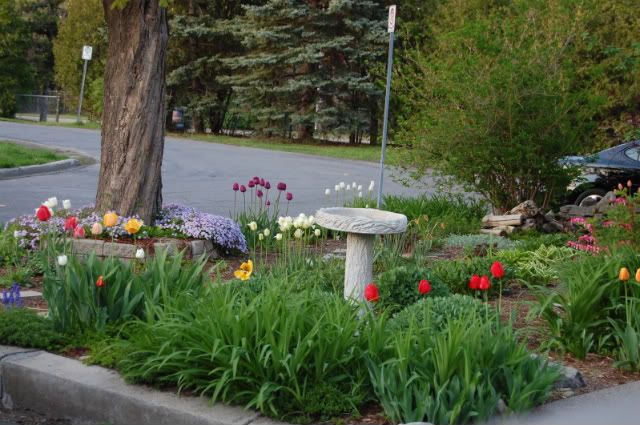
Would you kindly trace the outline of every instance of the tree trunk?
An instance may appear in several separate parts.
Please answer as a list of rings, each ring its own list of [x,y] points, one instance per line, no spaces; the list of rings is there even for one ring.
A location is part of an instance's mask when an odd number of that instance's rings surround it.
[[[100,211],[113,210],[124,216],[137,214],[150,225],[161,208],[161,170],[164,142],[165,96],[165,60],[168,38],[166,9],[161,7],[158,0],[129,0],[123,8],[112,8],[113,0],[103,0],[109,42],[105,78],[104,113],[103,117],[100,173],[95,207]]]

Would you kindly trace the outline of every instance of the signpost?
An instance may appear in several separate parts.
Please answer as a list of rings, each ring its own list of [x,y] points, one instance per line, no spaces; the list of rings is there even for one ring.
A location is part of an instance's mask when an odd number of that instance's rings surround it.
[[[377,208],[379,209],[381,205],[383,190],[384,169],[385,155],[387,142],[390,93],[392,75],[393,61],[394,37],[395,31],[396,9],[396,5],[389,6],[388,23],[389,42],[388,55],[387,74],[386,87],[385,102],[383,124],[383,135],[381,152],[380,171],[377,201]]]
[[[80,95],[79,98],[79,102],[77,114],[77,122],[81,122],[81,111],[83,99],[84,90],[86,74],[88,62],[92,59],[92,46],[84,45],[82,51],[82,58],[84,61],[82,78]]]

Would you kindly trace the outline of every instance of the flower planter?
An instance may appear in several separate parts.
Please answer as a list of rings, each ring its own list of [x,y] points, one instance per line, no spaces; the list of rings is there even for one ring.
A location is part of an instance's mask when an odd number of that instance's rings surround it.
[[[199,257],[205,254],[211,261],[220,258],[218,250],[211,241],[205,240],[190,240],[168,238],[164,238],[151,241],[141,241],[137,244],[126,243],[96,239],[71,239],[72,253],[83,256],[93,254],[101,258],[112,257],[116,257],[124,259],[132,259],[136,258],[136,250],[142,247],[145,251],[145,255],[151,255],[161,250],[166,250],[169,255],[175,255],[180,252],[184,251],[185,257],[189,259]]]

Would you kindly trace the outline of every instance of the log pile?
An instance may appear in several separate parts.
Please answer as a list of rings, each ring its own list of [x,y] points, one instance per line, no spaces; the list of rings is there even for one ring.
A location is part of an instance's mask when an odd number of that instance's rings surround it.
[[[518,230],[530,230],[534,229],[546,233],[552,233],[564,231],[564,225],[555,219],[555,215],[551,212],[546,213],[532,201],[525,201],[503,215],[499,215],[489,214],[482,219],[482,226],[481,233],[502,236],[513,233]]]

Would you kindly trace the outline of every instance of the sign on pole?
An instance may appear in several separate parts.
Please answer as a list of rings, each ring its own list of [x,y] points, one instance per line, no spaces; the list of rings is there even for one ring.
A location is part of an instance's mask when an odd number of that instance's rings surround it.
[[[87,67],[88,62],[92,59],[92,46],[84,45],[82,51],[82,58],[84,62],[83,69],[81,86],[78,109],[77,114],[77,122],[81,122],[80,115],[81,117],[81,112],[84,90],[85,82]]]
[[[383,190],[384,168],[386,147],[387,143],[388,131],[389,107],[390,97],[390,91],[392,75],[395,27],[396,13],[396,5],[389,6],[388,24],[389,42],[388,55],[387,74],[385,100],[383,124],[383,135],[381,151],[380,171],[377,201],[377,208],[379,209],[381,205]]]

